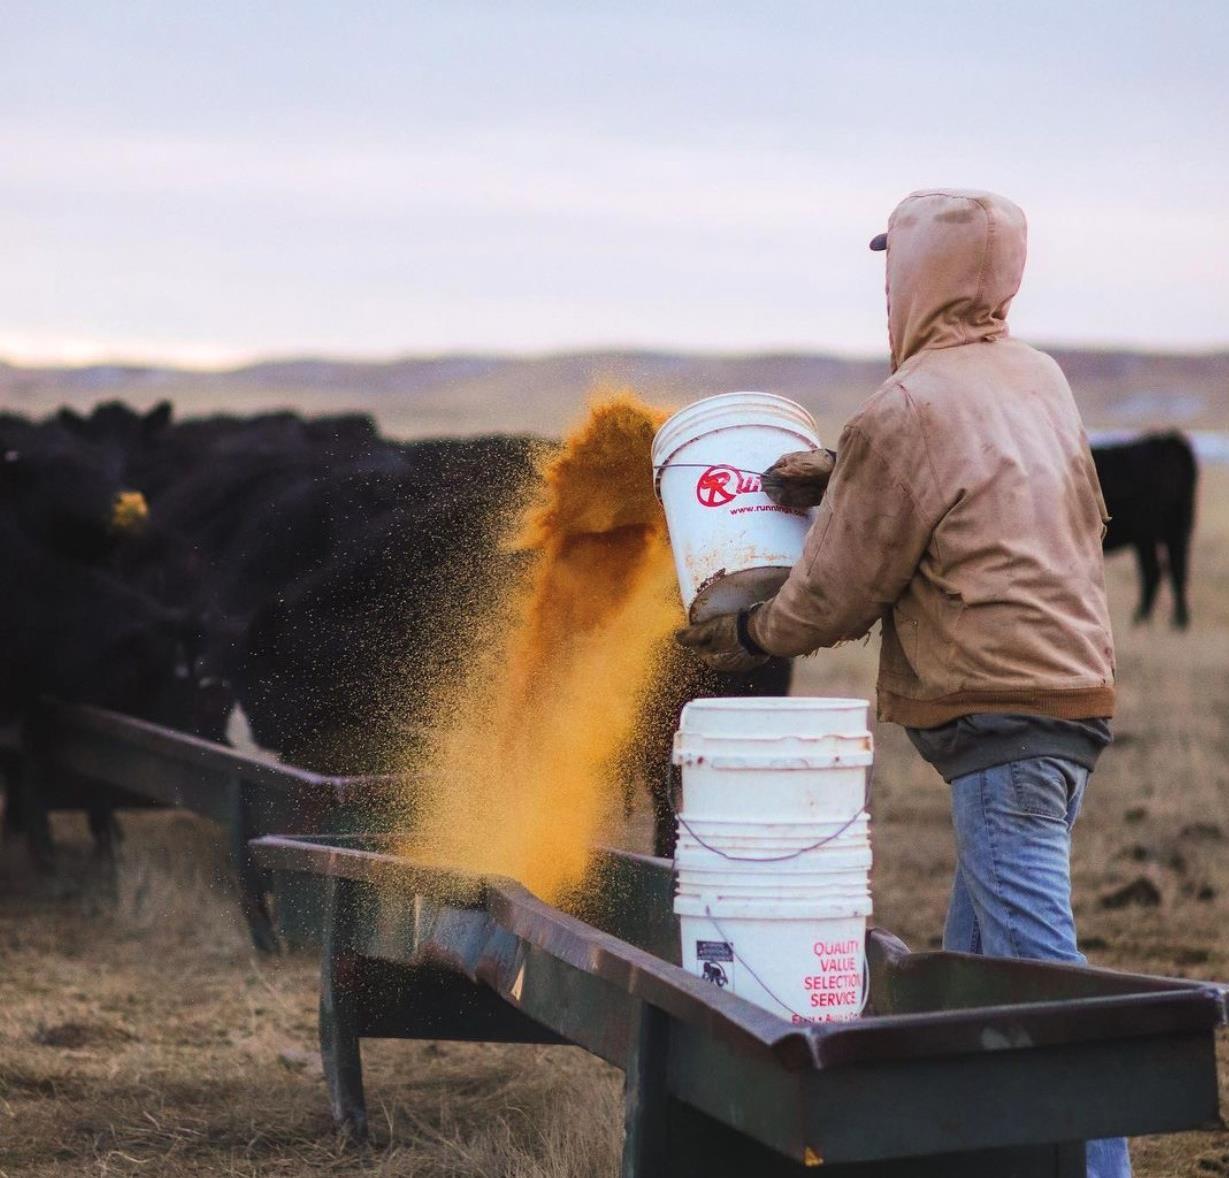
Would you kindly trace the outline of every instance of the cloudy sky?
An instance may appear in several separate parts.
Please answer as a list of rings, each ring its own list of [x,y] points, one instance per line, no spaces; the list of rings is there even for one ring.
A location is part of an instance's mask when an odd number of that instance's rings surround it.
[[[1229,346],[1229,5],[1222,0],[1015,0],[674,2],[670,0],[452,0],[328,3],[9,0],[0,48],[0,356],[21,360],[157,357],[209,364],[273,351],[369,355],[473,349],[528,351],[616,346],[883,351],[882,259],[865,248],[899,197],[919,186],[962,184],[1004,191],[1027,209],[1032,256],[1013,322],[1031,340],[1176,348]]]

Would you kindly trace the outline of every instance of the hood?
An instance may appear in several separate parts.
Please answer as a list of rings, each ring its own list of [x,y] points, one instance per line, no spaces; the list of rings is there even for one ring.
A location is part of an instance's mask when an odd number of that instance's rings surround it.
[[[920,351],[1002,338],[1008,334],[1006,319],[1008,308],[1020,285],[1026,254],[1027,224],[1022,210],[1010,200],[992,193],[957,189],[912,192],[896,208],[888,221],[886,279],[892,370]]]

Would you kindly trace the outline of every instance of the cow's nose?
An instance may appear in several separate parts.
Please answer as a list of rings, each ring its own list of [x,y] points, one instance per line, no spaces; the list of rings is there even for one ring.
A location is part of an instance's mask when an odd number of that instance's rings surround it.
[[[112,504],[111,525],[114,530],[123,532],[138,529],[147,522],[149,515],[148,505],[142,493],[134,490],[119,491]]]

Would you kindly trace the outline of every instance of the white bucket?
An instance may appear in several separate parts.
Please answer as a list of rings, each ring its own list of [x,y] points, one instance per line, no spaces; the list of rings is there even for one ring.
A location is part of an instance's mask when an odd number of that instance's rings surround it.
[[[683,968],[794,1023],[844,1021],[858,1017],[866,1001],[865,931],[870,901],[827,904],[812,900],[755,901],[743,899],[724,901],[678,895],[674,908],[680,918]]]
[[[873,741],[868,726],[868,703],[864,700],[760,697],[699,700],[686,704],[674,742],[673,762],[683,768],[686,821],[726,821],[756,824],[844,822],[858,814],[865,806],[867,776],[873,761]]]
[[[683,602],[693,622],[738,610],[773,596],[801,555],[812,513],[775,505],[761,489],[760,475],[786,452],[820,447],[814,420],[804,408],[783,397],[757,392],[737,392],[708,397],[675,413],[658,431],[651,451],[657,491],[664,508]]]
[[[759,697],[693,701],[684,707],[673,760],[682,767],[683,808],[679,816],[675,910],[680,920],[684,966],[700,976],[794,1022],[826,1022],[858,1017],[865,1003],[865,926],[871,911],[869,880],[872,861],[865,786],[873,755],[866,701]]]

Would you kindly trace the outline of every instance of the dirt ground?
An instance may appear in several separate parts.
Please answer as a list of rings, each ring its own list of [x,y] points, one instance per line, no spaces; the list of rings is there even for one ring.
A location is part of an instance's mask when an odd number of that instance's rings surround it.
[[[126,816],[127,839],[114,881],[91,868],[83,822],[68,816],[58,824],[65,869],[52,881],[30,873],[20,848],[6,847],[0,865],[0,1176],[354,1174],[559,1178],[617,1173],[621,1133],[621,1077],[577,1050],[375,1041],[364,1045],[374,1143],[361,1153],[348,1152],[331,1131],[315,1042],[316,963],[308,954],[261,960],[249,950],[237,917],[219,841],[207,825],[184,814]],[[1180,635],[1165,627],[1166,596],[1150,629],[1128,625],[1136,587],[1129,555],[1110,562],[1121,685],[1117,738],[1093,781],[1075,839],[1076,909],[1084,948],[1097,965],[1229,982],[1229,471],[1205,474],[1194,573],[1194,628]],[[919,949],[938,943],[953,858],[945,786],[915,756],[901,732],[879,730],[874,802],[876,920]],[[1135,1140],[1136,1174],[1158,1178],[1229,1174],[1229,1132]],[[799,693],[868,695],[873,688],[874,640],[809,659],[797,681]],[[1222,1085],[1229,1092],[1229,1040],[1221,1039]],[[1115,894],[1130,885],[1133,900],[1115,907]],[[645,837],[641,821],[627,836],[632,845]]]

